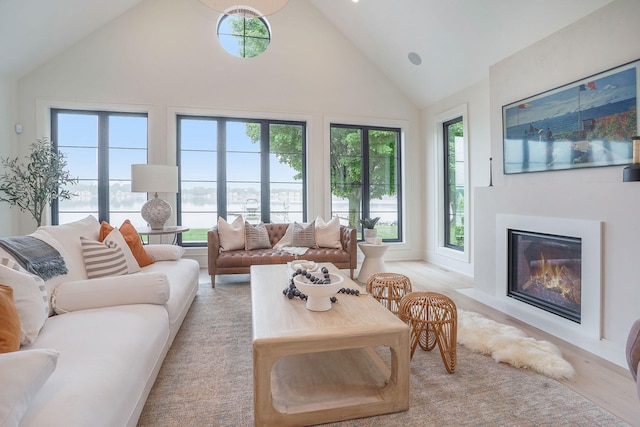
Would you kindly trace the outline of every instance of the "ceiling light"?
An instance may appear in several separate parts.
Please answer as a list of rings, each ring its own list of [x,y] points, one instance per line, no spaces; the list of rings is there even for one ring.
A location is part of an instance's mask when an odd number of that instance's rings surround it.
[[[238,10],[249,10],[254,13],[259,17],[270,15],[279,11],[288,3],[288,0],[200,0],[201,3],[218,12],[226,14],[233,14]]]

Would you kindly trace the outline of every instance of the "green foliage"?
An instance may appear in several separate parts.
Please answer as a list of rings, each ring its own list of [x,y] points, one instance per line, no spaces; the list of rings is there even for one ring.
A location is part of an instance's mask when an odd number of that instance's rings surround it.
[[[376,224],[382,218],[378,217],[374,217],[376,218],[365,218],[360,220],[359,222],[367,229],[374,229]]]
[[[255,18],[240,16],[228,16],[230,25],[237,40],[240,48],[241,57],[246,58],[254,57],[265,51],[270,42],[270,38],[268,29],[264,22],[259,18]]]
[[[57,152],[50,141],[46,138],[41,138],[31,145],[31,152],[27,159],[26,165],[18,162],[18,158],[12,159],[6,158],[0,159],[3,169],[0,179],[0,201],[8,202],[12,206],[18,206],[21,211],[29,211],[40,227],[44,209],[55,199],[70,199],[73,195],[70,191],[63,188],[66,184],[76,184],[79,179],[71,177],[66,168],[67,164],[64,154]]]

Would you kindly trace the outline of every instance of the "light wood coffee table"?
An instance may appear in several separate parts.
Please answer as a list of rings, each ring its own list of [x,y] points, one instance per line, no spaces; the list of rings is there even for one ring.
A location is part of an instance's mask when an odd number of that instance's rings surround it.
[[[369,295],[358,296],[338,294],[338,300],[329,311],[317,312],[306,310],[304,301],[297,298],[289,299],[281,292],[288,284],[286,265],[251,266],[253,339],[254,406],[255,424],[261,426],[310,425],[402,411],[409,409],[409,327]],[[365,290],[340,272],[345,277],[344,288]],[[323,264],[332,272],[340,273],[331,263]],[[384,361],[380,354],[389,356]]]

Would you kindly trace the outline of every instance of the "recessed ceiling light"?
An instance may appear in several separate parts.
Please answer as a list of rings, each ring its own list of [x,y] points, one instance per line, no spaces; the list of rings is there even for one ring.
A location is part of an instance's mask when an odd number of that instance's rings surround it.
[[[415,52],[411,52],[408,54],[408,58],[411,63],[415,65],[419,65],[422,63],[422,59],[419,54],[418,54]]]

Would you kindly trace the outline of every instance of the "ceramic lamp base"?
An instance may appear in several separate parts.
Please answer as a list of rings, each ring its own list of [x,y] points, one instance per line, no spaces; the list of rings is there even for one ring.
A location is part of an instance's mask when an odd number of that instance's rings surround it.
[[[163,229],[164,225],[171,215],[172,209],[170,204],[162,199],[158,198],[157,193],[154,198],[149,200],[142,206],[141,215],[143,219],[147,222],[152,230]]]

